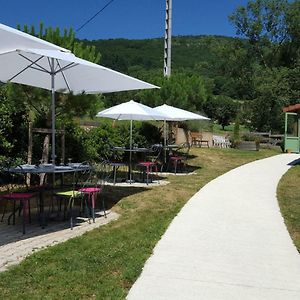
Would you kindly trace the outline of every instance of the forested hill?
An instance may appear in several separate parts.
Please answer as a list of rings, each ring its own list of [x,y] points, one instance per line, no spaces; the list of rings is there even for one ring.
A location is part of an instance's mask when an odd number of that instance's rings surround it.
[[[131,74],[131,70],[141,67],[147,70],[159,69],[163,70],[163,62],[164,42],[163,38],[155,38],[153,39],[135,40],[119,39],[83,41],[90,45],[95,45],[97,49],[101,54],[101,64],[119,71]],[[215,73],[213,69],[219,59],[215,50],[229,44],[233,44],[238,40],[233,38],[218,36],[178,36],[172,38],[172,70],[184,69],[200,71],[204,75]]]

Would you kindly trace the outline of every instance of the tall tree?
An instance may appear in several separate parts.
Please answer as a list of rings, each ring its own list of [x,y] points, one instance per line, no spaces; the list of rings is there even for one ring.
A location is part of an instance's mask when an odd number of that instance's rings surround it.
[[[0,137],[1,135],[0,144],[0,159],[5,156],[10,156],[16,158],[21,158],[26,150],[24,147],[24,142],[26,142],[26,123],[27,119],[26,108],[22,103],[14,102],[9,99],[8,92],[8,88],[5,84],[0,87]],[[14,130],[16,126],[18,126],[18,130]]]
[[[289,40],[288,27],[286,21],[286,14],[288,10],[289,4],[287,0],[250,0],[246,6],[239,6],[234,13],[230,15],[229,19],[236,28],[238,34],[248,39],[250,43],[252,52],[265,67],[271,67],[278,63],[278,55],[283,44]]]
[[[220,125],[221,125],[223,130],[224,130],[226,126],[230,124],[230,122],[234,120],[237,114],[239,106],[239,103],[236,101],[227,96],[212,96],[206,103],[204,107],[206,112],[211,119],[217,120]]]
[[[251,109],[250,118],[253,128],[260,131],[282,131],[284,122],[283,120],[282,107],[286,105],[294,103],[299,100],[300,95],[299,90],[300,81],[298,76],[299,72],[300,50],[299,36],[300,27],[299,23],[300,17],[300,1],[274,0],[256,0],[248,2],[246,6],[240,6],[230,17],[231,22],[235,25],[238,34],[248,39],[250,43],[249,54],[256,58],[257,62],[253,64],[253,72],[252,76],[253,88],[252,98],[254,99],[250,106]]]

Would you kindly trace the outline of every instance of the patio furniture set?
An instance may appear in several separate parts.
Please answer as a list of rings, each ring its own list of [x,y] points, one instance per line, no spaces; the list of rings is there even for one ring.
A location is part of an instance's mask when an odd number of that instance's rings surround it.
[[[173,144],[164,146],[161,144],[155,144],[148,148],[143,148],[133,147],[132,149],[123,147],[112,147],[113,153],[112,159],[110,159],[108,163],[113,167],[113,183],[116,184],[118,180],[117,175],[118,170],[121,168],[125,169],[126,177],[122,180],[132,184],[135,181],[141,181],[146,183],[147,185],[153,181],[153,175],[155,174],[158,179],[159,173],[164,171],[169,172],[173,171],[176,175],[179,169],[181,171],[186,171],[186,164],[190,147],[190,143],[183,143],[179,145]],[[115,155],[116,152],[126,154],[122,156],[122,160],[119,155]],[[131,158],[126,156],[127,152],[131,154]],[[119,160],[115,158],[119,156]]]
[[[137,148],[113,147],[112,150],[113,155],[111,160],[106,160],[96,164],[78,163],[70,163],[66,165],[55,166],[51,164],[35,165],[31,165],[27,164],[15,166],[1,166],[0,171],[1,187],[7,189],[0,194],[0,201],[2,208],[1,222],[7,221],[8,225],[12,224],[15,225],[17,216],[22,217],[22,233],[26,234],[26,224],[32,221],[31,216],[33,203],[35,203],[35,207],[40,225],[43,229],[48,224],[50,213],[57,216],[56,220],[66,220],[68,215],[70,222],[70,228],[73,229],[75,223],[76,213],[74,209],[76,203],[80,208],[76,215],[83,216],[87,216],[89,222],[95,222],[95,212],[97,197],[102,192],[105,185],[112,181],[114,185],[120,180],[117,175],[119,169],[123,168],[125,177],[121,180],[130,184],[136,181],[145,182],[148,186],[153,180],[153,176],[159,177],[159,172],[174,170],[175,174],[180,170],[185,171],[189,148],[188,144],[163,146],[158,144],[148,148]],[[123,154],[123,160],[118,160],[114,159],[116,151],[125,154],[129,152],[133,154],[134,159],[129,162],[127,156]],[[46,181],[42,184],[35,184],[34,176],[38,179],[41,174],[47,175],[43,177]],[[102,211],[102,215],[106,218],[106,212],[104,198],[100,196]],[[165,147],[168,155],[166,166],[163,157]],[[69,180],[57,180],[63,176]],[[46,205],[46,197],[48,200],[48,205]],[[31,179],[28,180],[30,174]]]
[[[223,136],[215,135],[213,135],[212,139],[213,145],[214,147],[225,148],[230,148],[231,143],[230,142],[228,138]]]
[[[79,164],[56,166],[56,151],[55,140],[57,131],[55,125],[55,93],[62,93],[84,94],[107,93],[132,90],[159,88],[156,86],[77,57],[68,50],[4,25],[0,23],[0,81],[4,83],[17,83],[45,89],[51,91],[51,113],[52,117],[51,132],[51,160],[52,164],[39,166],[27,165],[6,167],[1,170],[8,182],[3,185],[9,188],[0,198],[7,203],[13,203],[12,213],[8,216],[8,222],[16,223],[16,213],[23,216],[23,234],[26,230],[26,222],[31,220],[31,203],[34,198],[39,200],[37,206],[41,227],[45,226],[47,220],[44,208],[44,200],[46,187],[42,185],[37,187],[27,186],[27,174],[47,174],[47,178],[52,177],[52,193],[59,201],[59,211],[64,202],[64,217],[68,209],[71,228],[73,228],[73,208],[75,201],[80,201],[81,211],[88,211],[89,220],[95,220],[95,209],[96,195],[100,193],[107,179],[108,174],[113,174],[114,183],[117,179],[117,170],[127,164],[117,161],[106,161],[100,164],[101,173],[98,166]],[[158,161],[162,153],[164,154],[163,165],[170,169],[173,165],[176,174],[178,168],[184,167],[189,149],[188,145],[181,145],[175,152],[167,144],[166,135],[167,121],[202,120],[210,120],[203,116],[166,105],[159,106],[154,109],[134,101],[130,101],[102,111],[97,114],[98,117],[106,117],[118,120],[130,120],[131,124],[129,149],[124,148],[115,150],[129,152],[128,173],[128,181],[132,183],[132,167],[133,155],[139,152],[144,154],[151,152],[147,159],[138,162],[137,166],[142,170],[142,174],[148,184],[151,180],[150,176],[153,170],[158,171]],[[164,146],[152,146],[150,150],[133,147],[132,133],[133,120],[159,120],[164,122]],[[56,174],[73,174],[73,185],[71,190],[55,192],[55,178]],[[79,186],[78,181],[79,175],[87,176],[86,180]],[[6,214],[6,204],[5,204],[2,222]],[[104,217],[106,215],[103,202]],[[108,167],[113,169],[107,172]]]
[[[72,195],[65,192],[56,192],[55,176],[62,175],[71,174],[72,184],[75,187],[78,183],[78,179],[84,174],[93,174],[95,168],[87,164],[80,163],[63,166],[53,166],[52,164],[34,165],[19,165],[14,167],[6,165],[1,165],[1,186],[6,189],[0,196],[1,203],[3,207],[1,222],[3,222],[8,211],[7,221],[9,225],[11,221],[14,225],[16,222],[16,214],[21,215],[22,213],[22,230],[25,235],[27,222],[31,223],[31,205],[34,199],[36,200],[36,209],[38,213],[39,222],[42,228],[46,227],[47,219],[45,209],[45,200],[47,192],[50,192],[51,202],[50,207],[53,213],[54,199],[68,195],[69,199],[65,202],[64,213],[64,220],[65,218],[65,213],[68,209],[72,212],[73,203],[72,200]],[[84,190],[88,187],[92,187],[96,184],[89,180],[77,195],[81,194],[82,198],[86,194],[90,194],[90,191]],[[46,181],[42,184],[35,185],[34,176],[38,179],[41,174],[45,174],[44,179]],[[72,227],[72,213],[71,215],[71,229]],[[28,180],[30,174],[31,179]],[[61,184],[59,188],[63,188]],[[91,199],[88,201],[92,203]],[[9,208],[12,210],[8,212]]]

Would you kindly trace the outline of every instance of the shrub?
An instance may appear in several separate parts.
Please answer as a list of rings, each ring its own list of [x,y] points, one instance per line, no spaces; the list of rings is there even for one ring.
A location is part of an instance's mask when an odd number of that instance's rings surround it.
[[[90,161],[88,160],[98,161],[111,158],[112,154],[112,146],[121,146],[130,147],[130,122],[115,123],[109,122],[104,123],[101,123],[99,127],[96,127],[89,130],[84,129],[74,123],[70,123],[65,126],[66,132],[66,158],[72,158],[72,161]],[[158,127],[149,123],[143,122],[135,122],[133,128],[133,145],[139,147],[144,147],[160,142],[161,134]]]

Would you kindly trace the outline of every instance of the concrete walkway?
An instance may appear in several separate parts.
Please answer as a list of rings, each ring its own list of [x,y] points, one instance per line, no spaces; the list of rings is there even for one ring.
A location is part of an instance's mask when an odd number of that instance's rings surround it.
[[[281,300],[300,299],[300,256],[292,242],[280,213],[276,197],[276,189],[281,176],[290,168],[288,164],[300,156],[293,154],[284,154],[254,162],[235,169],[219,177],[208,184],[192,197],[173,221],[154,249],[154,253],[147,262],[141,275],[129,292],[128,299],[158,300],[163,299],[173,300],[177,299],[184,300],[194,299],[201,300],[249,300]]]

